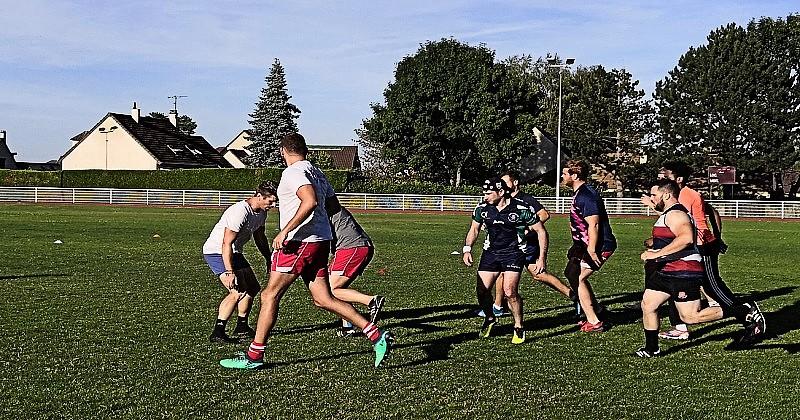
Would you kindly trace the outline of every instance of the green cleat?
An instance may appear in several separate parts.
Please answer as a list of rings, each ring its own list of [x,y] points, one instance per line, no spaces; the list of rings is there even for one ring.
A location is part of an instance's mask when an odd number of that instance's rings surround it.
[[[484,338],[488,338],[490,335],[493,328],[497,323],[496,318],[485,318],[483,324],[479,333],[479,337]]]
[[[222,367],[232,369],[261,369],[264,365],[263,359],[260,361],[255,361],[248,359],[246,355],[240,353],[237,357],[228,359],[224,359],[219,362]]]
[[[380,339],[374,344],[375,356],[375,361],[374,365],[376,369],[381,365],[386,358],[391,352],[395,341],[394,335],[390,332],[387,331],[382,333]]]

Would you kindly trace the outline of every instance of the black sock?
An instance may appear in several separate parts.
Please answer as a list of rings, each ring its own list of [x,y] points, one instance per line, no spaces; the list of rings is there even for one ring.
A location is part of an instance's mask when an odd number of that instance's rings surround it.
[[[236,329],[247,328],[248,326],[248,317],[246,316],[238,316],[237,319]]]
[[[744,305],[728,306],[721,305],[722,310],[723,314],[723,318],[734,317],[738,322],[744,323],[746,317],[750,310],[750,308]]]
[[[658,330],[650,330],[644,329],[645,337],[645,348],[647,351],[654,352],[659,350],[658,341]]]
[[[570,290],[569,293],[569,298],[573,303],[577,303],[578,301],[578,296],[576,292],[572,290]]]
[[[214,332],[217,333],[225,333],[226,326],[227,322],[227,320],[219,319],[217,319],[214,328]]]

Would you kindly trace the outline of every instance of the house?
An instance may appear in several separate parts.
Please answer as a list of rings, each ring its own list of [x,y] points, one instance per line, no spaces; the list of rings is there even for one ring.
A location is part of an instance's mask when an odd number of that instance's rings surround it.
[[[361,166],[358,154],[358,146],[324,145],[308,145],[309,153],[319,152],[328,154],[333,162],[333,169],[348,170],[360,170]],[[243,130],[226,146],[218,149],[219,153],[235,168],[242,168],[246,167],[243,159],[251,153],[245,148],[251,143],[249,139],[250,134],[248,130]]]
[[[92,128],[71,138],[72,146],[59,160],[63,170],[99,169],[120,170],[188,169],[192,168],[228,168],[232,166],[202,136],[188,135],[179,132],[177,128],[177,112],[170,112],[168,120],[141,115],[141,111],[134,103],[130,114],[108,113]]]
[[[6,131],[0,129],[0,169],[17,169],[15,157],[16,153],[11,152],[6,142]]]

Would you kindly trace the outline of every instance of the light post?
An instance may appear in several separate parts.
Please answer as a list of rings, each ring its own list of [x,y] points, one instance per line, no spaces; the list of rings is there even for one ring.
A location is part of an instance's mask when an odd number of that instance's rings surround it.
[[[108,170],[108,134],[112,133],[114,131],[118,128],[117,126],[113,126],[108,129],[104,128],[106,127],[101,127],[97,130],[105,135],[105,170]]]
[[[555,209],[556,213],[560,213],[560,192],[561,170],[561,132],[562,110],[562,79],[563,69],[567,68],[575,62],[575,58],[566,58],[563,63],[559,63],[558,57],[547,56],[548,67],[554,68],[558,68],[559,74],[558,120],[557,133],[557,142],[556,171],[555,194],[556,200]]]

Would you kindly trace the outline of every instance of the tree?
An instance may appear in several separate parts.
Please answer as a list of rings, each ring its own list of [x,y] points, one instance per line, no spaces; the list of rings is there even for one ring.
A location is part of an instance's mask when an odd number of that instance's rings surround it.
[[[249,121],[251,127],[249,131],[251,144],[245,147],[252,153],[246,158],[248,166],[263,167],[284,165],[279,151],[280,139],[287,134],[298,131],[295,119],[299,117],[300,110],[288,100],[292,99],[288,93],[285,72],[279,60],[275,58],[266,80],[266,86],[262,88],[259,99]]]
[[[707,45],[691,48],[679,59],[678,64],[663,81],[657,83],[654,99],[658,110],[658,134],[652,144],[659,160],[676,155],[684,156],[697,172],[704,172],[707,165],[735,165],[745,181],[770,192],[772,197],[783,197],[783,191],[776,180],[800,159],[800,113],[800,87],[797,78],[800,67],[800,17],[793,15],[785,19],[763,18],[751,21],[745,28],[732,23],[710,32]]]
[[[180,133],[187,135],[193,135],[197,127],[196,121],[195,123],[192,118],[187,115],[179,115],[177,118],[177,127]],[[159,119],[168,120],[168,116],[160,112],[151,112],[148,116]]]
[[[317,150],[308,152],[307,160],[317,167],[321,169],[334,169],[334,161],[332,157],[328,152],[321,150]]]
[[[515,90],[507,68],[494,62],[494,52],[483,45],[475,47],[450,38],[435,42],[428,41],[413,55],[406,57],[398,63],[394,80],[384,91],[385,104],[371,104],[373,116],[363,121],[357,142],[365,149],[366,163],[369,168],[379,167],[389,173],[426,181],[443,182],[458,186],[464,181],[477,182],[489,172],[494,172],[523,155],[531,137],[520,133],[520,127],[529,127],[537,108],[528,91]]]

